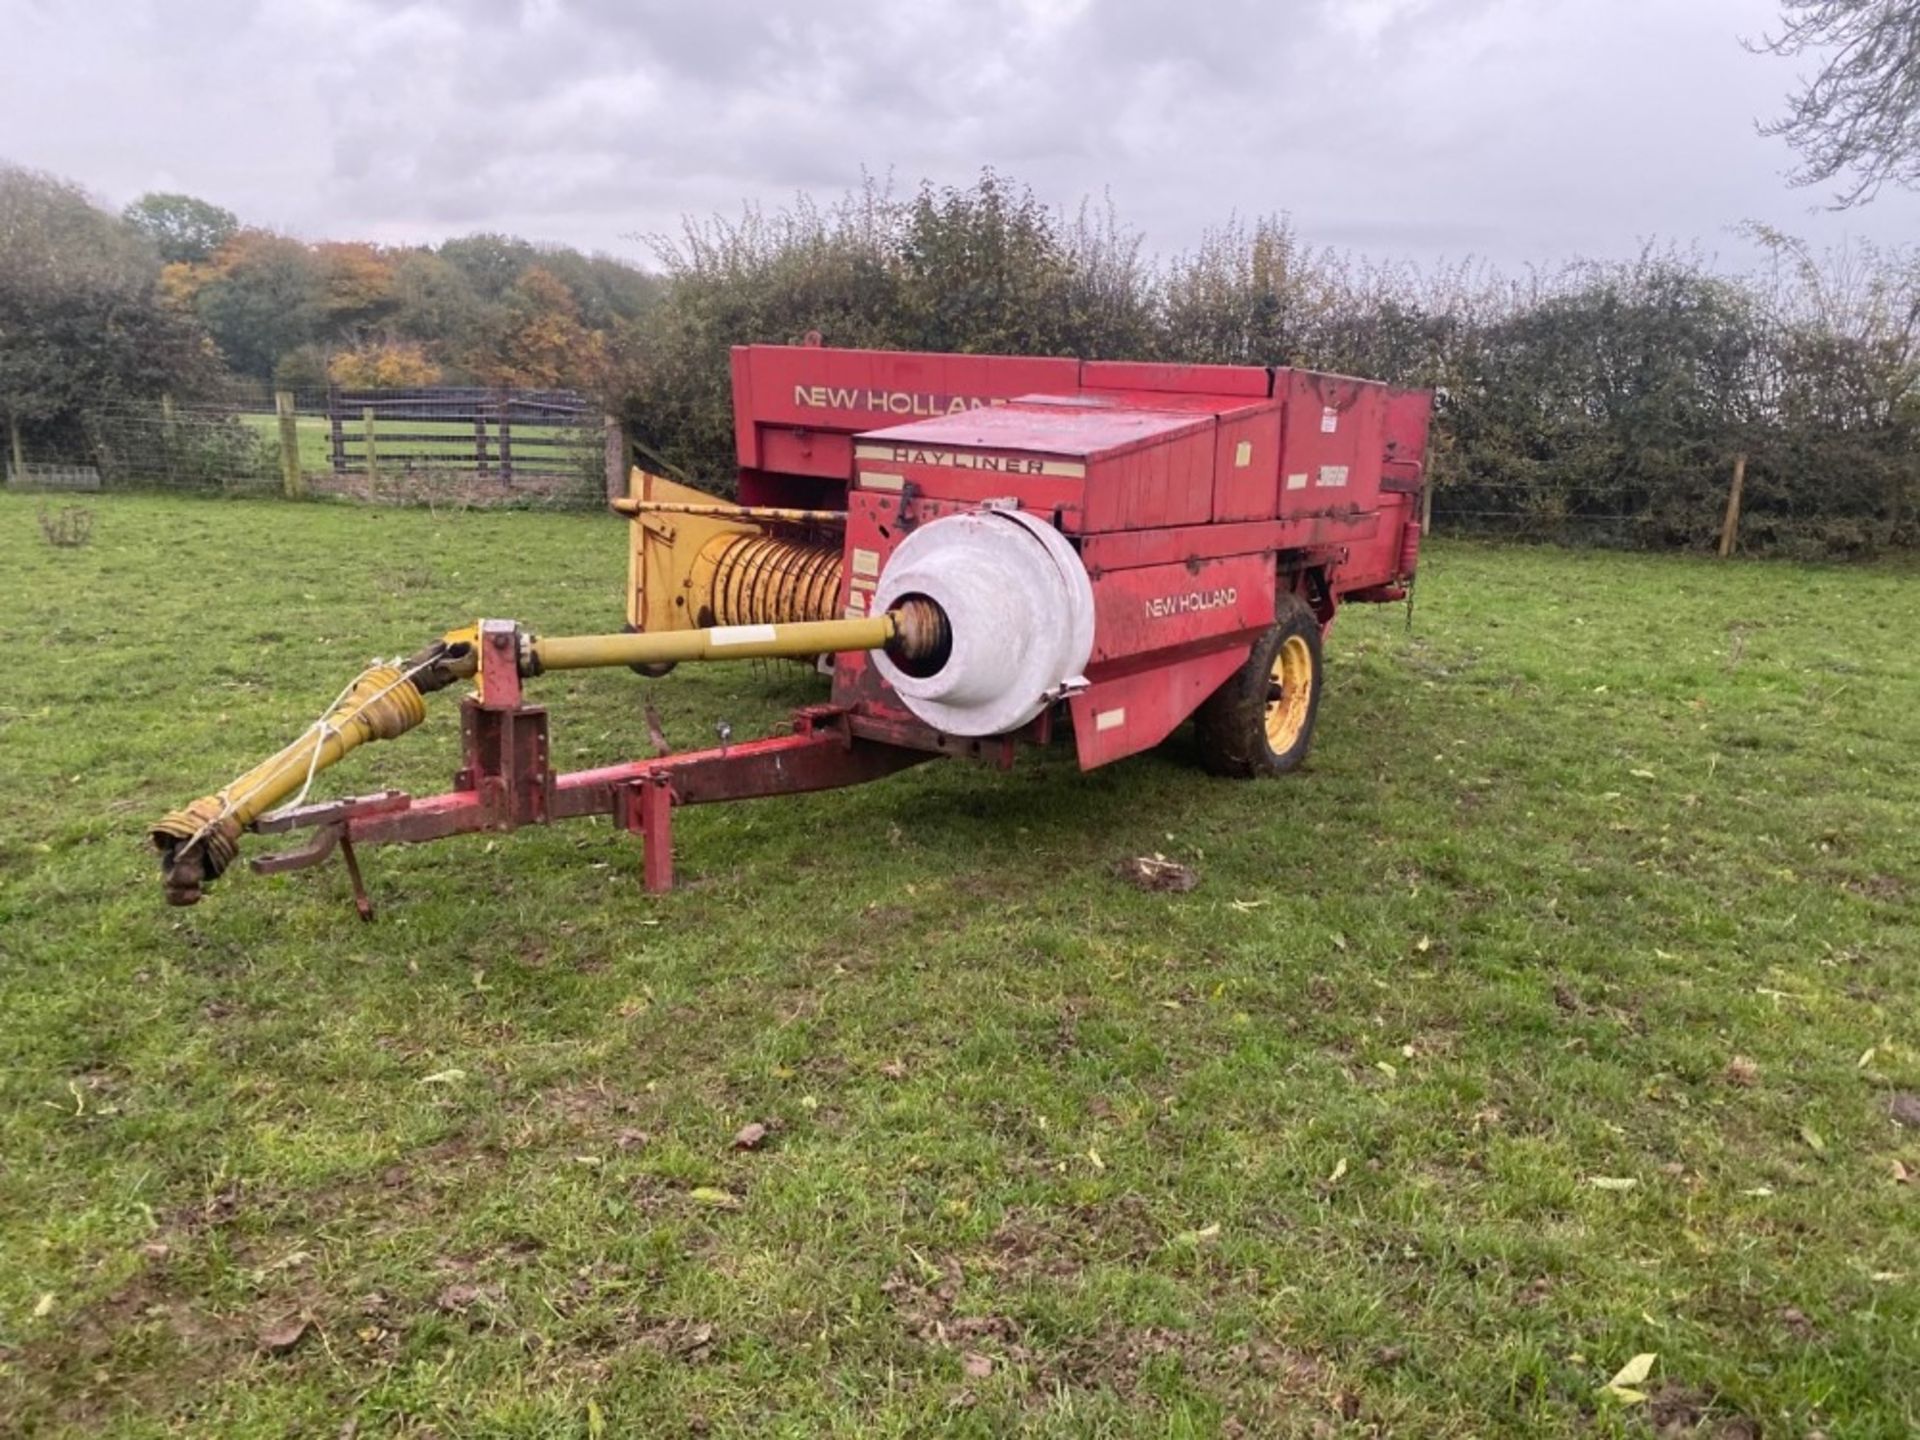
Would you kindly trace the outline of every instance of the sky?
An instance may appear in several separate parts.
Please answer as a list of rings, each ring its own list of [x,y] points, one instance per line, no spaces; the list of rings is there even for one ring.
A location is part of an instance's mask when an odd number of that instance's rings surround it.
[[[1107,198],[1153,253],[1177,253],[1227,218],[1286,213],[1307,241],[1425,265],[1474,257],[1510,269],[1573,257],[1621,258],[1652,242],[1696,245],[1730,269],[1752,261],[1742,222],[1761,222],[1830,246],[1855,237],[1893,245],[1920,235],[1920,196],[1894,191],[1867,208],[1833,214],[1823,193],[1789,188],[1790,150],[1755,127],[1781,109],[1800,63],[1750,55],[1740,45],[1777,19],[1776,0],[776,0],[0,0],[0,158],[66,176],[117,206],[148,190],[183,190],[300,237],[420,242],[488,229],[650,261],[649,236],[677,233],[683,218],[838,196],[870,173],[907,192],[924,180],[965,186],[987,165],[1065,209]]]

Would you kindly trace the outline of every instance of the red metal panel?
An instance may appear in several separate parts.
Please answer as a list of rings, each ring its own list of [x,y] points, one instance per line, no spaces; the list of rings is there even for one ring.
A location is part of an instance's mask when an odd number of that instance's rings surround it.
[[[751,347],[734,347],[730,353],[730,376],[737,463],[743,468],[759,468],[761,464],[758,449]]]
[[[1078,404],[1069,397],[1044,397],[887,427],[877,427],[859,436],[857,449],[878,445],[936,450],[983,449],[1089,459],[1098,456],[1112,456],[1210,427],[1211,414],[1134,408],[1096,403]]]
[[[1270,403],[1255,411],[1220,418],[1215,458],[1212,517],[1215,523],[1266,519],[1276,515],[1278,499],[1282,410],[1278,403]]]
[[[1084,532],[1164,527],[1206,522],[1211,511],[1216,426],[1209,416],[1148,448],[1130,448],[1089,461],[1083,510],[1077,521],[1068,523],[1067,528]]]
[[[1149,749],[1166,738],[1245,661],[1252,643],[1243,639],[1216,650],[1186,656],[1168,663],[1099,680],[1070,700],[1077,757],[1083,771]]]
[[[1377,511],[1357,514],[1307,516],[1300,519],[1201,525],[1087,535],[1079,544],[1083,564],[1097,577],[1107,571],[1258,552],[1286,551],[1365,541],[1379,533],[1382,521]]]
[[[1389,465],[1425,467],[1432,413],[1433,395],[1431,391],[1392,388],[1388,390],[1385,429],[1386,438],[1385,455]]]
[[[1276,564],[1270,554],[1257,554],[1110,572],[1094,582],[1096,620],[1092,664],[1176,648],[1264,627],[1274,620]]]
[[[1197,393],[1221,396],[1264,398],[1271,394],[1271,373],[1266,367],[1111,361],[1087,361],[1081,366],[1080,385],[1088,389],[1118,389]]]
[[[788,474],[836,479],[844,483],[853,469],[853,448],[851,436],[846,434],[768,427],[758,427],[759,469]]]
[[[769,468],[762,453],[765,431],[783,429],[849,434],[907,420],[995,405],[1021,393],[1052,390],[1070,392],[1078,388],[1079,362],[1073,359],[950,355],[811,347],[747,346],[733,351],[737,443],[741,465],[750,468]]]
[[[1280,371],[1276,383],[1287,391],[1281,470],[1282,482],[1279,513],[1282,517],[1373,508],[1378,495],[1385,448],[1385,387],[1377,383],[1298,370]]]

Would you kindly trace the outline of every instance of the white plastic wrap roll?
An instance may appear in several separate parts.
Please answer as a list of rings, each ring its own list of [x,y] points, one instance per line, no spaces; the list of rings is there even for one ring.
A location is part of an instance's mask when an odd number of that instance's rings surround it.
[[[945,614],[953,637],[950,655],[934,674],[915,676],[883,654],[875,655],[878,668],[914,716],[944,733],[968,737],[996,736],[1028,723],[1068,685],[1080,682],[1093,642],[1094,612],[1091,582],[1070,543],[1047,522],[1014,509],[989,509],[937,519],[913,531],[893,553],[880,578],[873,608],[886,611],[912,595],[935,601]]]

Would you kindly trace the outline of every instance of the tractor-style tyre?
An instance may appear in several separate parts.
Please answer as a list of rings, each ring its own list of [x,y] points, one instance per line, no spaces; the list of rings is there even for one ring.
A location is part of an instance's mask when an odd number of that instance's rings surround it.
[[[1279,597],[1276,620],[1255,644],[1247,661],[1195,711],[1196,733],[1202,765],[1214,774],[1245,778],[1289,773],[1302,765],[1310,748],[1322,685],[1322,631],[1312,609],[1298,596],[1290,593]]]

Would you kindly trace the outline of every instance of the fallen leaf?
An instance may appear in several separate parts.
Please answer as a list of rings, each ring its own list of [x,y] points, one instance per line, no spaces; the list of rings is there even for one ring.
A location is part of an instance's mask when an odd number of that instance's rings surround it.
[[[1174,1237],[1173,1243],[1179,1245],[1196,1246],[1218,1238],[1221,1232],[1221,1226],[1217,1221],[1198,1229],[1180,1233]]]
[[[717,1208],[738,1208],[740,1203],[739,1199],[727,1191],[713,1187],[695,1187],[689,1191],[689,1195],[696,1203]]]
[[[1771,1187],[1762,1185],[1743,1190],[1741,1194],[1751,1197],[1770,1197],[1775,1193]]]
[[[1186,893],[1194,889],[1199,881],[1198,873],[1193,868],[1168,859],[1162,855],[1156,854],[1152,856],[1140,856],[1119,862],[1114,869],[1117,876],[1141,890],[1151,892]]]
[[[452,1068],[420,1078],[418,1083],[423,1085],[434,1084],[450,1084],[458,1082],[466,1077],[466,1071],[456,1068]]]
[[[1649,1352],[1635,1355],[1601,1388],[1623,1404],[1638,1404],[1648,1397],[1636,1388],[1647,1380],[1657,1359],[1657,1355]]]
[[[494,1294],[486,1287],[468,1283],[455,1283],[444,1288],[436,1298],[436,1307],[447,1313],[460,1313],[482,1302],[491,1303]]]
[[[1326,1183],[1330,1186],[1334,1185],[1344,1178],[1348,1170],[1348,1160],[1343,1156],[1337,1162],[1329,1176]]]
[[[296,1314],[259,1330],[256,1338],[258,1346],[264,1352],[277,1355],[289,1353],[303,1340],[311,1328],[311,1322]]]
[[[1760,1067],[1756,1062],[1745,1056],[1735,1055],[1726,1062],[1722,1072],[1722,1078],[1729,1084],[1743,1088],[1750,1088],[1758,1082],[1760,1075]]]
[[[598,1403],[590,1399],[586,1404],[587,1427],[590,1440],[600,1440],[606,1433],[606,1419],[604,1413]]]
[[[1656,778],[1655,772],[1647,769],[1634,769],[1629,772],[1633,777],[1645,780],[1652,780]]]
[[[50,1314],[54,1307],[56,1299],[55,1292],[45,1292],[39,1298],[32,1312],[34,1318],[43,1318]]]
[[[1635,1188],[1638,1183],[1637,1178],[1627,1177],[1610,1177],[1598,1176],[1589,1178],[1589,1184],[1595,1188],[1608,1191],[1623,1192]]]
[[[1896,1183],[1911,1185],[1915,1183],[1914,1174],[1897,1158],[1891,1162],[1893,1175]]]
[[[623,1129],[618,1132],[615,1141],[617,1148],[623,1151],[642,1147],[650,1142],[650,1135],[646,1131],[635,1129]]]
[[[1106,1168],[1105,1163],[1097,1149],[1090,1148],[1086,1153],[1088,1160],[1096,1172],[1104,1172]]]
[[[756,1150],[763,1144],[769,1133],[767,1125],[759,1122],[752,1122],[742,1127],[733,1137],[732,1145],[735,1150]]]
[[[990,1357],[976,1352],[968,1352],[963,1359],[963,1372],[971,1379],[983,1379],[991,1375],[993,1368],[993,1362]]]
[[[1826,1150],[1826,1144],[1822,1136],[1810,1126],[1802,1125],[1799,1129],[1799,1136],[1809,1147],[1817,1153],[1824,1154]]]

